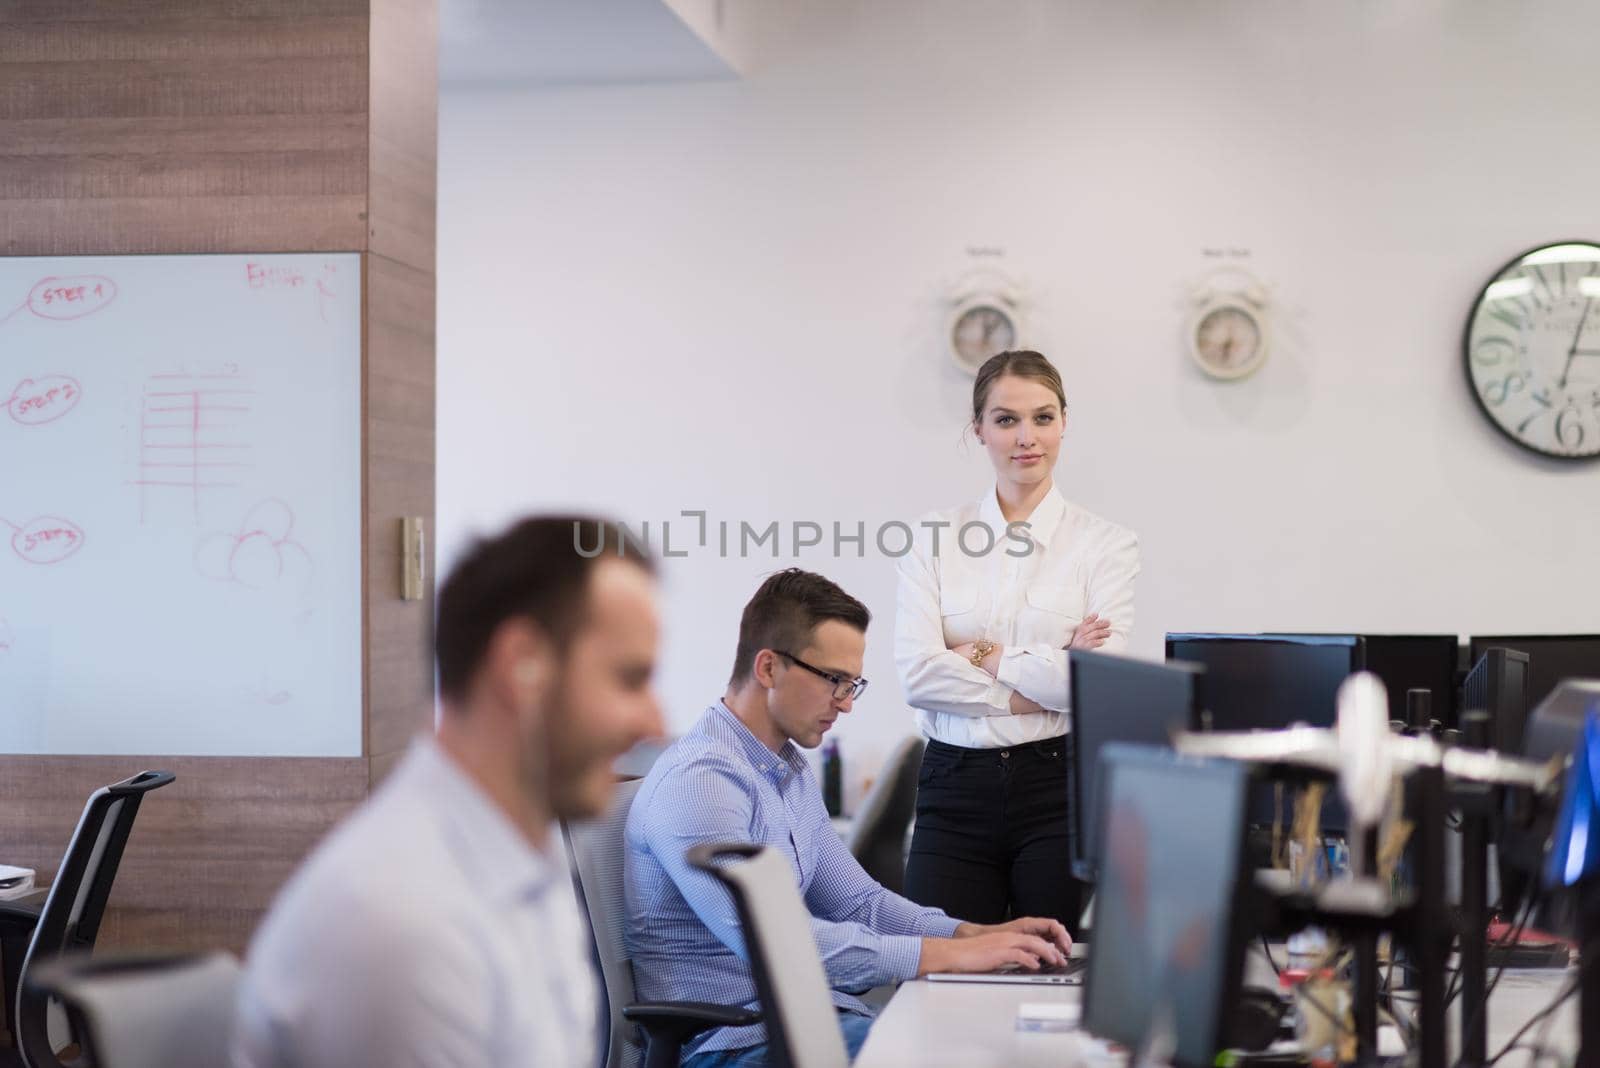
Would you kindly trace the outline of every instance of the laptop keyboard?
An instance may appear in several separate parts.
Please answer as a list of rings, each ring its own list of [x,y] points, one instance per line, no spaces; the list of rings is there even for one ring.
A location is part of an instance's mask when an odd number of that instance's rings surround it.
[[[1072,957],[1062,966],[1048,965],[1035,970],[1016,965],[1006,965],[996,969],[997,973],[1008,974],[1012,973],[1034,975],[1075,975],[1087,968],[1088,962],[1087,957]]]

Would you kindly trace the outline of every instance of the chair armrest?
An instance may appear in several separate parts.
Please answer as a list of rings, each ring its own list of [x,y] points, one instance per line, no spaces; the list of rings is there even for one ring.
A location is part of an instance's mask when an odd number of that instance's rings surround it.
[[[761,1021],[761,1013],[743,1007],[699,1002],[675,1001],[671,1002],[644,1002],[627,1005],[622,1010],[623,1017],[638,1024],[652,1037],[659,1036],[681,1042],[703,1031],[716,1027],[749,1025]]]

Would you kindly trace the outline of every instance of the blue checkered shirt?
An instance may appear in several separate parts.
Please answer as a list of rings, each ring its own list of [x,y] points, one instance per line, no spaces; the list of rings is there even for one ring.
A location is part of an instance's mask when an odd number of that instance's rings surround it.
[[[686,864],[685,851],[701,843],[750,842],[774,848],[788,859],[810,914],[818,952],[839,1008],[868,1015],[872,1011],[850,993],[916,976],[923,937],[951,937],[959,922],[936,909],[919,906],[877,884],[854,859],[830,823],[816,778],[792,741],[774,754],[720,701],[658,759],[635,798],[626,827],[627,940],[639,997],[644,1000],[687,1000],[759,1007],[732,899],[720,882]],[[757,1025],[716,1029],[685,1047],[685,1054],[753,1046],[766,1042],[765,1028]]]

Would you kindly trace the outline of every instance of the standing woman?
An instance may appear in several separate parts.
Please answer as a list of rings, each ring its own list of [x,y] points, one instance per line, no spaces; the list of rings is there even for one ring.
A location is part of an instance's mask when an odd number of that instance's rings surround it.
[[[974,386],[971,428],[995,468],[996,485],[979,500],[925,517],[911,552],[900,559],[895,657],[904,690],[929,741],[920,772],[915,828],[906,875],[907,897],[983,924],[1029,915],[1056,918],[1076,934],[1081,886],[1070,876],[1067,769],[1068,648],[1122,650],[1133,621],[1133,583],[1140,567],[1136,535],[1065,500],[1053,483],[1067,405],[1058,370],[1037,351],[996,354],[980,368]]]

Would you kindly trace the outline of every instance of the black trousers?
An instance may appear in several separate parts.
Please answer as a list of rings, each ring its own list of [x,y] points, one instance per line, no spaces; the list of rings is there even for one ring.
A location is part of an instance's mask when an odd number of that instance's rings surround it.
[[[906,896],[920,904],[937,907],[959,920],[990,924],[1028,915],[1059,919],[1076,938],[1083,897],[1083,886],[1070,876],[1067,738],[1059,738],[1003,749],[968,749],[930,740],[920,770],[915,826],[906,873]]]

